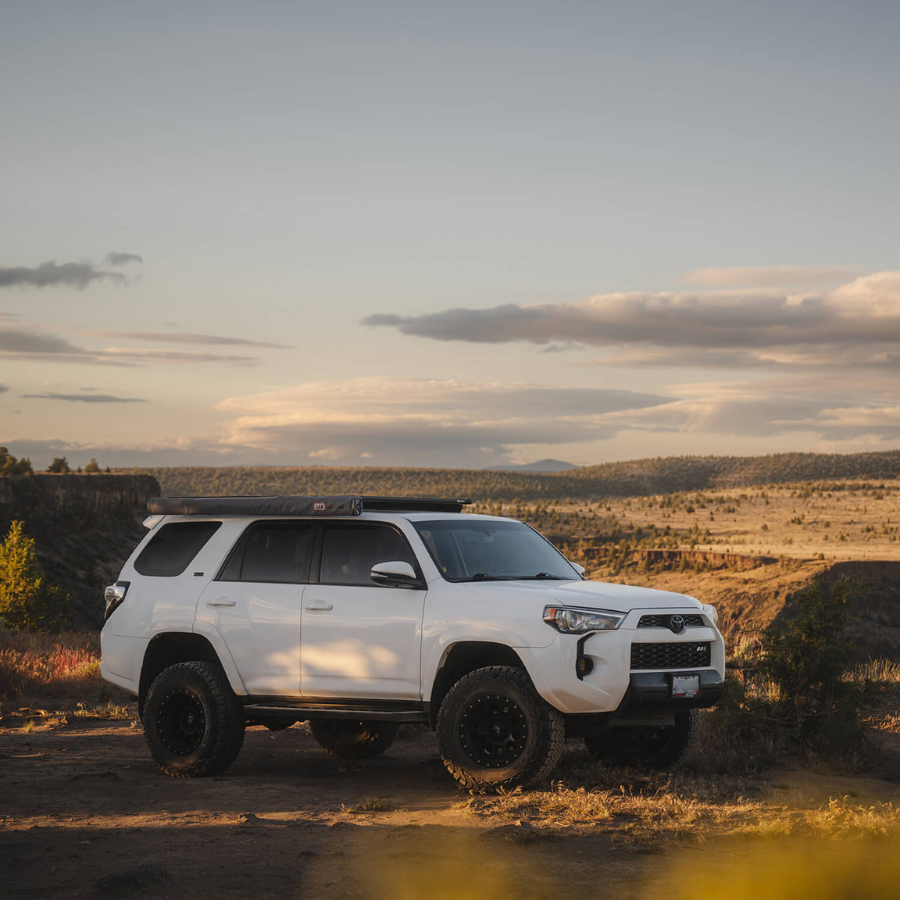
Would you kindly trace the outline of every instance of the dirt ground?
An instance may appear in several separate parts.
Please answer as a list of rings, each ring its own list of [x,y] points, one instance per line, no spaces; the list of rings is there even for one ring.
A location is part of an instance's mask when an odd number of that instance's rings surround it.
[[[408,730],[385,755],[360,767],[346,767],[323,753],[302,725],[274,734],[260,728],[249,729],[240,758],[225,776],[181,781],[163,776],[153,767],[138,723],[85,720],[34,729],[0,728],[0,890],[5,898],[131,897],[252,898],[468,898],[472,900],[557,897],[562,889],[569,898],[670,898],[695,896],[698,871],[720,886],[730,878],[745,885],[750,873],[759,874],[753,840],[682,841],[656,846],[618,841],[608,830],[581,827],[532,841],[529,822],[509,822],[475,814],[470,797],[457,790],[442,766],[433,736],[421,729]],[[778,803],[817,804],[848,794],[863,802],[900,801],[899,785],[870,778],[831,779],[810,773],[773,773],[759,788],[761,798],[771,794]],[[897,873],[896,848],[881,845],[853,857],[858,868]],[[813,871],[817,849],[798,845],[795,856]],[[389,806],[383,811],[352,811],[366,805]],[[773,859],[768,847],[761,859]]]

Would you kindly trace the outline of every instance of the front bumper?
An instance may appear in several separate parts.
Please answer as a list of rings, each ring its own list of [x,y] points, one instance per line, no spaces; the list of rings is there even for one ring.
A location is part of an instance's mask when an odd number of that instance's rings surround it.
[[[653,609],[632,610],[619,629],[611,632],[597,632],[585,637],[558,634],[547,647],[516,648],[540,695],[559,711],[567,715],[633,713],[638,710],[653,715],[667,715],[679,709],[712,706],[721,695],[725,669],[725,649],[721,635],[714,626],[692,627],[682,634],[675,635],[667,628],[637,627],[641,616],[656,613]],[[632,668],[632,645],[691,646],[699,643],[710,643],[709,665],[700,666],[687,662],[656,666],[652,669]],[[695,674],[701,675],[701,690],[699,696],[686,700],[671,700],[671,676]],[[591,665],[583,675],[578,674],[580,659],[588,659]],[[695,615],[698,610],[687,608],[683,610],[662,610],[667,615],[676,612]]]
[[[672,673],[664,672],[631,672],[628,688],[616,712],[617,714],[648,713],[673,713],[684,709],[710,707],[720,700],[724,685],[724,681],[718,671],[708,670],[688,671],[677,671],[678,676],[693,675],[699,676],[700,693],[692,698],[672,698]]]

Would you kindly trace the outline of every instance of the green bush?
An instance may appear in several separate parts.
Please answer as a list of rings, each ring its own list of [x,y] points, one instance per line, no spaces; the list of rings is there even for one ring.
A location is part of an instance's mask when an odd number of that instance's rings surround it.
[[[862,717],[874,699],[874,684],[851,677],[855,657],[853,645],[845,635],[863,588],[859,580],[847,576],[830,584],[816,580],[795,594],[786,608],[787,620],[781,627],[771,626],[761,639],[742,642],[739,667],[734,660],[726,674],[725,690],[718,706],[705,717],[708,724],[699,765],[729,773],[763,768],[776,763],[784,755],[799,754],[806,757],[858,759],[867,731]]]
[[[830,585],[817,581],[805,587],[794,596],[789,608],[789,618],[784,629],[770,629],[763,641],[762,671],[775,685],[778,693],[773,701],[775,714],[792,738],[804,744],[837,749],[861,742],[864,732],[862,716],[872,697],[871,686],[853,681],[848,677],[854,660],[855,648],[846,636],[846,629],[854,614],[854,607],[862,593],[862,582],[851,576],[844,576]]]
[[[48,582],[36,553],[34,540],[25,534],[22,522],[14,521],[0,549],[0,626],[12,630],[55,632],[62,631],[68,622],[70,614],[69,598],[58,586]]]

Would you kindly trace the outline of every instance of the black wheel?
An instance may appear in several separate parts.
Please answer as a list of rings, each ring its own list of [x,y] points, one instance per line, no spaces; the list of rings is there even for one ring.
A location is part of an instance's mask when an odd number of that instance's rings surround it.
[[[626,766],[637,765],[658,769],[671,769],[676,767],[692,752],[699,740],[700,726],[700,712],[697,708],[676,713],[674,726],[654,727],[617,728],[604,737],[586,737],[584,741],[586,749],[599,760],[613,764]]]
[[[366,722],[335,719],[309,720],[310,731],[319,744],[331,755],[343,760],[359,760],[371,758],[385,751],[392,745],[399,733],[401,727],[398,723],[371,721]]]
[[[176,664],[164,670],[153,683],[147,695],[143,720],[146,739],[154,760],[163,772],[174,777],[195,777],[219,774],[230,766],[240,751],[244,736],[244,718],[242,709],[219,663],[195,661]]]
[[[439,746],[446,767],[461,786],[476,790],[506,789],[532,784],[549,775],[558,762],[564,745],[565,731],[563,717],[537,694],[527,673],[521,669],[505,665],[478,669],[461,678],[448,692],[440,708],[437,723]]]

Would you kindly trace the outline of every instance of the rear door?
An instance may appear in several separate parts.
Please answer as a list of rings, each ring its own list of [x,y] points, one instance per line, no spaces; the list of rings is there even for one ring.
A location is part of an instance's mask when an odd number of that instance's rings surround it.
[[[403,534],[396,527],[381,523],[344,521],[323,523],[319,570],[314,571],[303,597],[301,641],[301,691],[305,698],[321,698],[418,700],[421,696],[420,675],[421,636],[426,590],[386,587],[372,583],[369,572],[375,563],[401,560],[409,563],[418,571],[417,561]]]
[[[308,577],[316,525],[308,522],[276,521],[257,521],[249,526],[235,546],[215,580],[210,582],[200,599],[197,610],[197,617],[211,623],[219,630],[232,656],[248,693],[258,696],[298,697],[300,690],[300,644],[301,602]]]

